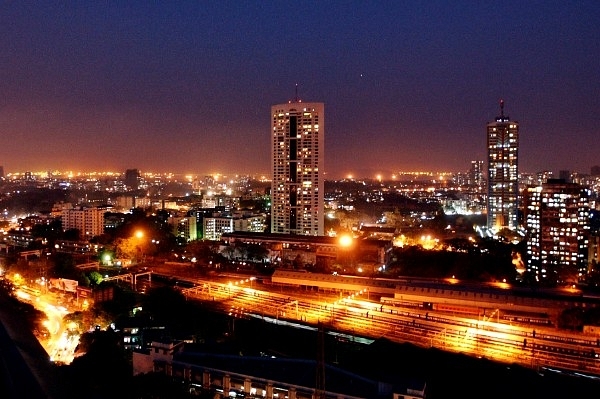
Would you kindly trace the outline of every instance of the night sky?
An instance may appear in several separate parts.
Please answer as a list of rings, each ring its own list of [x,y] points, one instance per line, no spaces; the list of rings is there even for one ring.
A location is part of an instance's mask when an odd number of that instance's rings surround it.
[[[71,1],[8,1],[0,6],[0,162],[6,173],[49,170],[118,171],[136,167],[143,172],[270,174],[270,106],[294,99],[296,87],[303,102],[325,102],[325,178],[385,176],[398,171],[467,171],[471,160],[486,160],[486,125],[499,114],[499,99],[505,100],[505,113],[520,123],[520,172],[571,170],[589,174],[591,165],[600,165],[600,1],[224,1]]]

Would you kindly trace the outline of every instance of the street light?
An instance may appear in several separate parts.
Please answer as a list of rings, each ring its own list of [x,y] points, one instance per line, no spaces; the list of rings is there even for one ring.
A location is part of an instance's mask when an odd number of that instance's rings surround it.
[[[350,267],[353,267],[352,256],[351,251],[354,244],[352,236],[348,235],[342,235],[339,239],[339,245],[346,253],[346,257],[350,256]],[[348,262],[348,258],[346,258],[346,265]]]
[[[137,249],[139,250],[141,257],[142,262],[144,262],[144,251],[143,244],[144,244],[143,240],[145,235],[143,230],[136,230],[134,234],[134,236],[138,241]]]
[[[345,248],[349,248],[353,244],[353,240],[351,236],[347,235],[344,235],[340,237],[339,242],[340,246]]]

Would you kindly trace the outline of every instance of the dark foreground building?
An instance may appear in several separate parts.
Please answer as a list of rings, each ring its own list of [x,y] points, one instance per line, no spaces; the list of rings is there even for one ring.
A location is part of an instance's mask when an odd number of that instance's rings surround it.
[[[383,381],[371,379],[329,364],[322,364],[315,360],[282,358],[270,356],[247,356],[205,353],[187,349],[184,343],[169,343],[153,342],[150,351],[133,353],[134,374],[157,372],[163,373],[189,384],[191,390],[220,392],[225,396],[240,396],[270,399],[276,398],[303,399],[321,398],[344,399],[375,398],[404,399],[425,399],[425,382],[404,381],[401,377],[391,381]],[[320,372],[322,384],[318,384]]]

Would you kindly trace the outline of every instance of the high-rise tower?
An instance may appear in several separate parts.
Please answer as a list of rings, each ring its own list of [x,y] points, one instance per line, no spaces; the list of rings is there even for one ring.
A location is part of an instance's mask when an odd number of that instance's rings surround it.
[[[550,179],[540,186],[527,189],[526,227],[528,232],[527,249],[527,269],[536,279],[575,283],[586,278],[588,271],[588,250],[590,234],[590,190],[578,184],[567,182],[563,179]]]
[[[271,215],[271,233],[279,233],[320,236],[324,235],[324,182],[323,178],[324,156],[324,103],[304,103],[296,97],[294,101],[284,104],[274,105],[271,109],[272,124],[271,139],[272,166]]]
[[[516,230],[518,226],[518,161],[519,127],[518,122],[510,121],[509,117],[504,115],[504,101],[500,100],[500,116],[496,117],[495,121],[487,124],[488,172],[487,224],[489,230],[497,232],[504,228]]]

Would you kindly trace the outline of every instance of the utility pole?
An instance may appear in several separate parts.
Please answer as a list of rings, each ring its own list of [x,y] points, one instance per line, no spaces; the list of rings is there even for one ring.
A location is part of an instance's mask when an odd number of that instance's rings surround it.
[[[314,399],[325,399],[325,367],[324,344],[325,346],[324,338],[325,336],[323,323],[319,322],[318,325],[318,336],[317,355],[316,378],[315,392]]]

